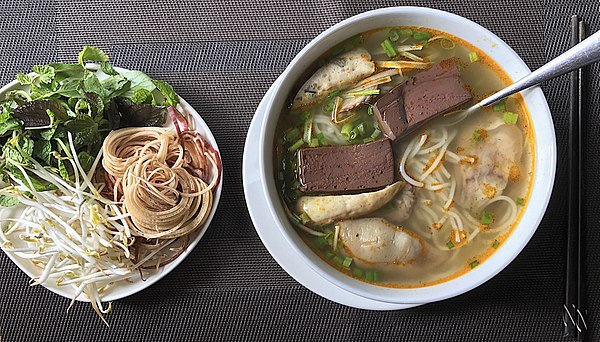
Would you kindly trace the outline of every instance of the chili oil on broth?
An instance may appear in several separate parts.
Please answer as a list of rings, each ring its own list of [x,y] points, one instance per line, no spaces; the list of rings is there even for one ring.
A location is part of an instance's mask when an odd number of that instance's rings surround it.
[[[489,226],[481,225],[482,210],[474,212],[469,208],[464,208],[476,222],[465,218],[463,224],[469,237],[476,229],[480,230],[471,241],[463,246],[450,248],[439,241],[451,241],[451,222],[448,218],[440,230],[432,227],[432,219],[428,208],[443,207],[445,200],[438,192],[414,187],[415,198],[409,218],[402,222],[389,221],[422,238],[425,244],[424,252],[412,262],[403,265],[393,264],[372,264],[353,258],[349,267],[343,267],[341,260],[351,257],[344,249],[340,241],[335,251],[330,245],[323,245],[323,241],[298,229],[298,233],[309,247],[326,262],[338,270],[357,279],[381,286],[401,288],[425,287],[451,280],[469,271],[482,263],[504,244],[522,217],[530,196],[534,171],[534,160],[535,142],[531,121],[522,96],[518,94],[504,100],[505,110],[499,111],[487,108],[448,128],[455,131],[456,136],[448,146],[448,151],[458,154],[462,150],[468,150],[473,144],[473,132],[498,124],[505,111],[518,114],[517,126],[524,138],[522,155],[518,165],[519,177],[510,179],[502,195],[514,200],[524,199],[517,207],[516,218],[508,222],[506,217],[510,211],[508,202],[500,201],[485,206],[485,211],[492,213],[493,221]],[[450,49],[441,47],[440,41],[430,43],[420,51],[412,52],[433,64],[451,58],[457,61],[464,82],[473,96],[473,102],[478,101],[512,83],[510,77],[484,52],[465,41],[441,31],[417,27],[399,27],[398,29],[409,28],[416,32],[428,32],[432,37],[444,36],[456,44]],[[281,191],[282,201],[292,212],[296,199],[284,189],[297,183],[297,151],[291,153],[284,136],[299,124],[290,109],[284,109],[279,118],[275,143],[276,179]],[[309,109],[313,118],[313,129],[326,134],[329,145],[341,145],[349,142],[332,137],[339,135],[342,125],[335,127],[325,124],[331,117],[327,105],[331,100],[327,98]],[[408,146],[422,136],[438,131],[456,119],[453,115],[434,119],[408,136],[394,143],[394,154],[396,161],[400,159]],[[356,47],[366,48],[371,54],[373,61],[389,60],[380,44],[388,37],[390,27],[363,33],[361,41]],[[420,70],[404,70],[402,75],[394,77],[392,82],[379,86],[382,95],[394,87]],[[394,208],[388,205],[363,217],[393,217]],[[460,163],[452,164],[445,155],[441,160],[454,179]],[[371,118],[367,104],[354,110],[358,120]],[[326,226],[311,226],[309,221],[306,226],[333,234],[334,224]],[[317,64],[321,64],[335,54],[329,50]],[[477,61],[471,62],[470,56],[474,52],[477,56]],[[396,164],[395,171],[398,180],[402,180]],[[438,222],[444,213],[436,210]],[[433,159],[439,151],[434,150],[429,154]],[[401,45],[416,43],[411,38]],[[504,227],[500,231],[496,225],[502,223]],[[457,183],[456,194],[461,190]],[[424,148],[431,146],[426,141]],[[373,119],[374,127],[378,123]],[[376,139],[382,139],[381,133]]]

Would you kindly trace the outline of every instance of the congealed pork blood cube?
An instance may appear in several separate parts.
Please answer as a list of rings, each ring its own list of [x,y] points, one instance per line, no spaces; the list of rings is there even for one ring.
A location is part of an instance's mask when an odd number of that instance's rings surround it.
[[[299,152],[299,160],[298,167],[300,182],[300,191],[307,193],[320,193],[337,194],[363,192],[382,188],[394,183],[394,159],[390,139],[381,139],[371,143],[341,146],[331,146],[311,148],[302,148]]]
[[[451,59],[447,59],[425,71],[420,72],[378,99],[375,103],[373,109],[381,130],[388,138],[394,141],[408,134],[428,121],[440,115],[448,112],[472,100],[472,96],[461,79],[457,64]]]

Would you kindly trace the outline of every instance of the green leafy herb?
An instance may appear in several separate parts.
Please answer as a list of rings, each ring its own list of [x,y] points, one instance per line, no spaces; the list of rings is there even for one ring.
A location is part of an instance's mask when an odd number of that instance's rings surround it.
[[[96,47],[88,46],[84,46],[82,51],[79,54],[78,59],[78,63],[83,66],[85,61],[104,62],[108,62],[109,58],[102,50]]]
[[[151,96],[151,92],[146,89],[140,88],[135,91],[133,96],[132,98],[132,102],[136,104],[138,104],[145,103],[147,98]]]
[[[16,205],[20,203],[19,202],[18,198],[12,196],[4,195],[0,195],[0,206],[5,207],[11,207]]]
[[[161,93],[165,99],[167,107],[168,106],[175,106],[179,103],[179,99],[178,95],[174,92],[173,87],[168,83],[166,81],[154,80],[153,82],[156,87]]]
[[[504,112],[503,115],[503,121],[507,124],[513,124],[513,125],[517,123],[519,116],[517,113],[509,112]]]
[[[20,128],[21,124],[20,123],[17,119],[12,118],[0,124],[0,137],[12,131],[13,130]]]
[[[114,76],[119,74],[109,62],[102,62],[100,65],[100,67],[101,71],[108,75]]]
[[[18,73],[16,76],[17,81],[22,85],[29,85],[33,83],[33,78],[29,75],[21,73]]]
[[[93,157],[88,153],[85,151],[81,151],[83,152],[78,153],[78,158],[80,163],[82,167],[86,172],[90,170],[92,166],[94,161],[94,157]]]
[[[54,68],[48,65],[43,66],[39,65],[37,65],[32,68],[33,72],[37,73],[39,81],[46,84],[51,83],[55,76],[55,72]]]

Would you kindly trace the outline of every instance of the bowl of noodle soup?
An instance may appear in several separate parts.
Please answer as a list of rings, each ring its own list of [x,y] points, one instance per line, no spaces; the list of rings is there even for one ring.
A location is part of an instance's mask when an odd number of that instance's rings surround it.
[[[393,87],[377,85],[397,78],[403,81],[421,71],[406,69],[405,73],[384,71],[388,65],[418,66],[437,63],[443,65],[447,58],[457,61],[459,71],[476,99],[528,74],[530,70],[521,59],[505,42],[483,27],[463,17],[434,9],[414,7],[393,7],[363,13],[338,23],[315,38],[295,57],[283,73],[266,106],[259,148],[260,177],[270,210],[281,233],[293,248],[290,257],[299,258],[335,286],[368,299],[397,304],[422,304],[457,296],[482,284],[504,269],[524,248],[535,232],[545,212],[552,191],[556,162],[556,145],[552,120],[545,97],[539,88],[528,89],[510,100],[498,111],[489,109],[477,119],[464,116],[454,122],[449,117],[437,118],[392,144],[395,161],[395,183],[384,188],[375,186],[372,193],[361,190],[376,174],[358,183],[352,191],[338,191],[355,183],[348,177],[332,185],[324,180],[350,164],[336,163],[336,157],[320,157],[334,150],[338,159],[346,158],[348,146],[376,144],[387,138],[372,122],[373,110],[366,106],[349,115],[359,119],[336,122],[337,109],[348,99],[360,97],[372,106],[379,97],[369,103],[368,97],[384,95]],[[463,164],[475,165],[487,157],[485,153],[471,155],[469,151],[480,151],[489,143],[505,144],[496,150],[518,150],[519,169],[507,168],[508,186],[500,188],[483,186],[483,195],[471,202],[461,199],[458,184],[465,180],[455,177],[455,170],[464,170]],[[349,88],[332,88],[329,83],[336,79],[318,74],[326,68],[342,70],[348,60],[356,65],[373,63],[377,66]],[[408,186],[416,199],[409,219],[390,216],[404,203],[397,201],[390,208],[382,206]],[[330,191],[308,192],[307,171],[327,169],[326,161],[338,167],[320,178],[314,176],[311,184],[330,186]],[[433,51],[436,57],[425,55],[426,48],[441,42],[447,46]],[[385,50],[394,43],[406,59],[390,58],[397,53]],[[302,101],[317,98],[323,88],[332,89],[309,105],[302,109]],[[498,75],[497,84],[476,84],[477,77],[494,79]],[[382,166],[369,159],[376,151],[363,158],[368,165]],[[399,45],[405,31],[410,31],[405,45]],[[307,163],[319,159],[323,163],[314,167]],[[519,144],[513,133],[524,138],[525,143]],[[312,148],[321,149],[319,153],[309,154]],[[392,245],[402,249],[389,252]],[[423,179],[413,176],[422,173]]]

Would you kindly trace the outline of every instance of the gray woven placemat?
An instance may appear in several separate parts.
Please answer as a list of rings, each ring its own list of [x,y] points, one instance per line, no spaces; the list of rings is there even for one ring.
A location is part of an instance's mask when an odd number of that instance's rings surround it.
[[[428,6],[454,12],[482,24],[508,42],[533,69],[567,49],[569,15],[576,13],[583,15],[593,31],[600,29],[598,1],[532,1],[528,0],[484,1],[368,1],[340,0],[259,2],[243,1],[48,1],[1,1],[0,6],[0,83],[5,84],[18,72],[29,70],[33,65],[58,60],[71,60],[85,43],[105,48],[116,64],[126,68],[138,68],[172,83],[177,91],[197,109],[214,132],[222,152],[225,171],[224,189],[221,204],[211,227],[194,252],[177,269],[151,288],[114,304],[114,312],[107,316],[112,327],[106,328],[87,304],[77,303],[67,314],[68,301],[40,287],[28,287],[28,278],[0,252],[0,341],[177,341],[184,340],[245,341],[359,341],[363,340],[452,341],[561,341],[561,314],[565,239],[566,209],[562,199],[566,191],[567,78],[563,77],[543,85],[555,121],[559,150],[557,181],[548,212],[532,241],[514,262],[491,281],[460,297],[404,311],[374,312],[345,307],[326,300],[303,288],[282,270],[263,247],[246,212],[241,179],[241,164],[244,139],[255,109],[266,90],[291,59],[313,37],[336,22],[366,10],[396,5]],[[600,70],[597,66],[591,68],[589,125],[585,128],[587,177],[585,216],[588,228],[589,311],[593,340],[600,340],[600,268],[594,266],[600,262],[600,232],[595,226],[600,220],[600,170],[595,166],[600,164]]]

